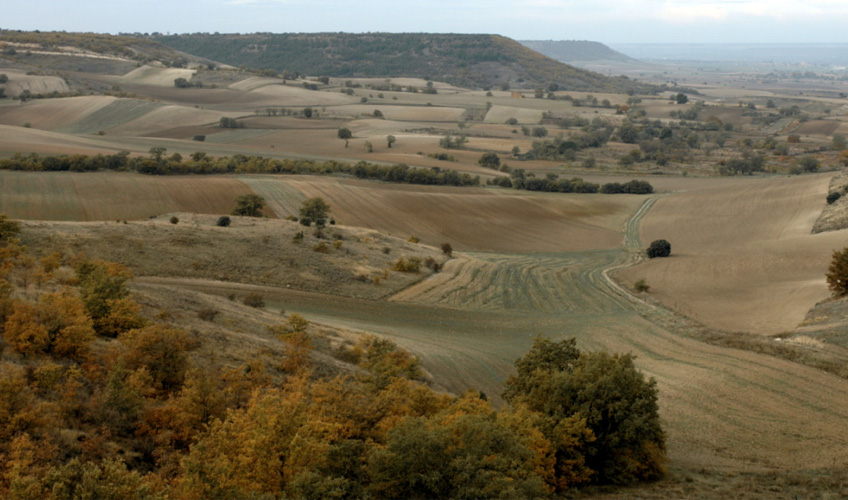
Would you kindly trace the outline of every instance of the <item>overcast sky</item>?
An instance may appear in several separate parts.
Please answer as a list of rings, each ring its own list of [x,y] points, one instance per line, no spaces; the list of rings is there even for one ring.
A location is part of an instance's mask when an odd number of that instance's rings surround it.
[[[712,43],[848,42],[848,1],[842,0],[579,0],[230,0],[40,0],[4,9],[0,24],[3,29],[86,31],[105,33],[132,32],[190,33],[195,32],[247,33],[258,32],[312,32],[331,31],[358,32],[379,31],[394,32],[487,33],[500,34],[516,39],[588,40],[606,43]]]

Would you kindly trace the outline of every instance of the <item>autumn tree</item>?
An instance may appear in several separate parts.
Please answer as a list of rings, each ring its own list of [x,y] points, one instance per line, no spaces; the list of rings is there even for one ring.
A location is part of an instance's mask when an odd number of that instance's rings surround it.
[[[231,213],[233,215],[255,217],[263,217],[262,209],[265,207],[265,201],[262,196],[250,193],[238,196],[235,200],[236,204]]]
[[[592,471],[592,481],[596,483],[628,484],[635,481],[656,479],[664,475],[665,449],[665,437],[659,423],[656,382],[645,378],[635,367],[631,355],[611,355],[605,352],[580,353],[573,339],[555,342],[544,339],[537,339],[526,356],[516,362],[516,374],[508,379],[504,396],[509,402],[526,404],[529,408],[551,418],[555,426],[548,429],[548,438],[555,442],[556,432],[550,433],[560,425],[572,425],[583,419],[591,435],[582,447],[586,467]],[[557,462],[573,462],[574,457],[557,455]],[[556,472],[561,475],[566,472],[561,469]],[[564,450],[573,454],[574,449]]]
[[[13,237],[17,236],[20,232],[20,222],[10,219],[6,214],[0,214],[0,242],[4,242]]]
[[[323,226],[326,220],[329,216],[330,208],[329,204],[322,197],[313,197],[305,200],[302,204],[299,210],[299,215],[301,219],[306,219],[309,221],[314,222],[319,226]]]
[[[210,498],[258,498],[262,494],[279,497],[284,489],[283,463],[289,452],[290,446],[306,417],[303,411],[306,399],[302,382],[291,381],[282,389],[274,389],[255,393],[244,408],[228,412],[226,419],[213,421],[204,434],[191,448],[188,454],[181,462],[181,473],[176,483],[177,497],[188,500],[198,500]]]
[[[101,335],[114,334],[114,323],[108,319],[118,301],[127,297],[129,293],[127,283],[133,276],[125,266],[117,264],[94,260],[83,260],[76,265],[76,275],[79,282],[79,292],[86,309],[93,322],[95,331]]]
[[[118,338],[122,345],[121,355],[128,369],[133,370],[144,368],[152,379],[153,386],[158,390],[168,392],[178,389],[182,386],[188,365],[187,352],[192,344],[188,336],[184,331],[161,324],[156,324],[122,333]]]

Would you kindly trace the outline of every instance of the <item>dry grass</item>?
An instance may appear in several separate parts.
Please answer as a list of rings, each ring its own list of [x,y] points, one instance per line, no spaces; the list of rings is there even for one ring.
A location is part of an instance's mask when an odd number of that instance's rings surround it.
[[[33,249],[54,248],[69,256],[83,251],[87,256],[126,264],[137,276],[212,280],[296,289],[375,299],[385,297],[431,274],[423,265],[419,274],[388,273],[397,257],[444,260],[439,249],[391,238],[364,229],[332,226],[320,231],[309,229],[295,222],[272,219],[233,217],[230,227],[216,227],[217,216],[179,213],[179,225],[170,224],[171,213],[142,222],[109,222],[87,223],[34,222],[25,224],[24,243]],[[305,233],[302,242],[294,243],[292,238],[299,232]],[[392,247],[392,255],[383,254],[382,247]],[[325,252],[315,252],[312,248],[323,244]],[[345,242],[338,249],[331,243],[336,240]],[[381,277],[379,285],[373,284],[376,277]]]

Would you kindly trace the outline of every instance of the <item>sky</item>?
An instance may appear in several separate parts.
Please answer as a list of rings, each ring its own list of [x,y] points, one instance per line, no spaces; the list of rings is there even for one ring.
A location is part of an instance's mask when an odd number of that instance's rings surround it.
[[[610,44],[645,43],[848,43],[848,3],[844,0],[560,0],[153,0],[37,0],[23,8],[5,8],[0,19],[0,28],[49,31],[55,30],[109,33],[189,33],[200,32],[241,33],[266,32],[416,32],[500,34],[518,40],[589,40]]]

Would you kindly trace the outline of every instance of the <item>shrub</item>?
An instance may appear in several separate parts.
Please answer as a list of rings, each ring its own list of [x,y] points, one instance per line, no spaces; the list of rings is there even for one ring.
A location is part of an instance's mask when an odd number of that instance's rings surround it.
[[[841,198],[842,194],[838,191],[834,191],[829,193],[826,198],[826,201],[828,205],[832,204]]]
[[[175,224],[175,225],[179,223],[179,221],[178,217],[174,216],[172,216],[169,221],[170,221],[171,224]]]
[[[633,287],[635,291],[636,291],[640,293],[644,292],[648,292],[650,288],[651,287],[647,284],[645,279],[641,279],[636,282],[635,282]]]
[[[206,138],[206,136],[204,135],[196,135],[191,139],[194,141],[200,142],[204,142]]]
[[[425,266],[435,272],[439,272],[443,266],[431,257],[428,257],[424,262]]]
[[[243,123],[237,121],[236,119],[228,117],[221,117],[219,121],[219,127],[224,128],[241,128],[244,126]]]
[[[412,257],[407,260],[402,257],[396,261],[393,267],[394,270],[398,272],[411,273],[417,273],[420,271],[421,259],[416,257]]]
[[[307,227],[311,226],[312,221],[310,218],[306,217],[301,217],[298,222],[302,225]]]
[[[0,214],[0,241],[7,240],[11,237],[14,237],[20,233],[20,223],[17,221],[8,218],[8,216],[4,214]]]
[[[219,217],[216,223],[217,226],[222,227],[226,227],[230,225],[231,221],[230,217],[226,216],[223,216]]]
[[[819,160],[814,157],[810,156],[805,156],[800,159],[799,164],[804,172],[816,172],[819,170],[820,166]]]
[[[243,300],[243,304],[250,307],[259,308],[263,308],[265,305],[264,297],[260,294],[254,292],[246,295]]]
[[[441,249],[444,254],[448,256],[452,256],[452,247],[450,243],[444,243],[441,245]]]
[[[199,319],[206,321],[210,321],[208,322],[214,321],[215,317],[219,314],[218,310],[211,308],[206,308],[199,310],[197,314]]]
[[[647,251],[648,258],[665,257],[669,257],[671,250],[671,246],[669,242],[663,239],[652,241]]]
[[[827,285],[834,295],[840,297],[848,295],[848,246],[841,251],[834,251],[832,257],[831,263],[826,274]]]
[[[419,243],[420,241],[420,239],[413,235],[414,236],[410,236],[407,241],[411,243]]]
[[[339,249],[342,247],[343,243],[341,240],[337,240],[333,241],[333,248],[338,250]]]
[[[301,243],[304,239],[304,235],[303,231],[299,231],[293,236],[292,241],[294,243]]]
[[[329,253],[329,246],[323,241],[312,247],[314,251],[320,253]]]
[[[383,247],[382,249],[382,253],[387,255],[391,252],[391,248],[389,247]]]

